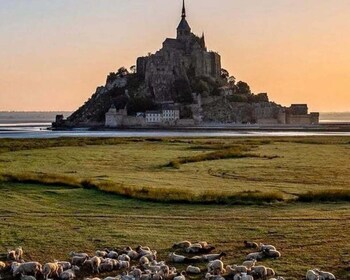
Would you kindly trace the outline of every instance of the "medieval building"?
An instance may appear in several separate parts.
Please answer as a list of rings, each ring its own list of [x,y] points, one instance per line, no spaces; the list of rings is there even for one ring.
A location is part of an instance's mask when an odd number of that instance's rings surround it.
[[[217,81],[220,77],[221,71],[221,59],[219,53],[208,51],[205,42],[204,33],[200,38],[191,32],[191,28],[186,19],[185,1],[183,0],[183,4],[181,20],[177,28],[177,35],[176,39],[168,38],[163,42],[163,47],[159,51],[152,55],[145,57],[139,57],[137,60],[137,73],[145,77],[145,81],[156,101],[160,103],[172,101],[172,94],[173,86],[176,80],[188,80],[190,75],[197,77],[206,77]]]

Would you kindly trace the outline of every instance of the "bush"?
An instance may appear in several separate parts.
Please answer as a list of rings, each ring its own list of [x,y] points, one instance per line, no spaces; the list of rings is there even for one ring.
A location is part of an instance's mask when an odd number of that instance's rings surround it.
[[[323,191],[310,191],[306,193],[298,195],[297,201],[302,202],[330,202],[345,201],[349,202],[350,200],[350,190],[325,190]]]

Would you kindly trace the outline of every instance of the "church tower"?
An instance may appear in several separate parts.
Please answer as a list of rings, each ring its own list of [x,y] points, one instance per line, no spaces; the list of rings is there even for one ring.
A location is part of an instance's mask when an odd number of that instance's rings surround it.
[[[181,20],[177,28],[177,39],[182,40],[186,40],[191,33],[191,29],[186,19],[186,15],[185,0],[183,0],[183,6],[182,11]]]

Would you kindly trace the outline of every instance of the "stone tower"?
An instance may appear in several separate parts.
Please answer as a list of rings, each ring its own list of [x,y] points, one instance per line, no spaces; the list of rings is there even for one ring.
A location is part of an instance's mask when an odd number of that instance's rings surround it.
[[[183,0],[183,6],[182,11],[181,20],[177,28],[177,39],[183,41],[189,38],[191,34],[191,29],[186,19],[186,15],[185,0]]]

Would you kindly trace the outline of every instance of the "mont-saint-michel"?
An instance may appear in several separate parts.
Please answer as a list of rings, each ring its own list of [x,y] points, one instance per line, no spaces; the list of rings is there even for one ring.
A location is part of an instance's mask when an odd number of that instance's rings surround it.
[[[200,37],[194,34],[187,19],[185,1],[183,2],[181,18],[176,30],[176,38],[166,38],[160,50],[153,54],[137,58],[136,65],[130,67],[130,71],[124,67],[120,67],[116,73],[110,73],[107,78],[105,86],[98,87],[95,93],[84,104],[65,120],[59,115],[52,127],[59,128],[82,127],[131,128],[151,128],[192,127],[210,125],[240,125],[247,124],[310,126],[319,124],[319,113],[309,113],[307,104],[293,104],[289,107],[285,107],[270,101],[267,93],[254,94],[246,82],[238,81],[221,67],[221,57],[218,52],[208,50],[204,33]]]

